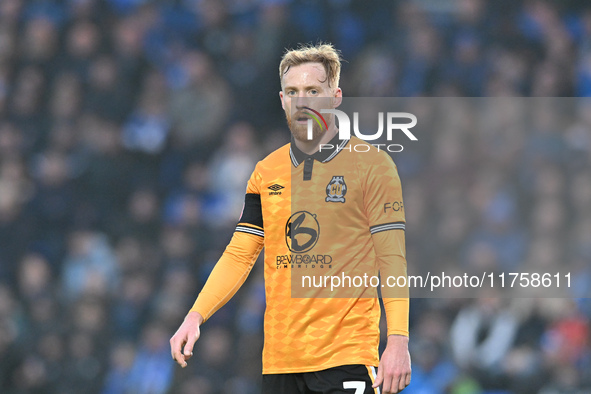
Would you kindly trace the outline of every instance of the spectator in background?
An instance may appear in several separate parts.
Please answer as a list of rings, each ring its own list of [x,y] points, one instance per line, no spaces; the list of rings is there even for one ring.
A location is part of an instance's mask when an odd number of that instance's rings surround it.
[[[15,124],[25,136],[25,140],[31,145],[35,144],[40,137],[43,125],[42,109],[42,101],[45,91],[46,79],[41,69],[36,66],[27,66],[19,71],[13,87],[11,111],[12,119]]]
[[[119,280],[116,258],[110,246],[106,237],[102,234],[90,231],[80,230],[70,234],[69,241],[68,254],[64,263],[62,276],[63,280],[62,287],[64,291],[64,295],[71,303],[85,294],[91,294],[106,295],[115,290]]]
[[[161,324],[156,322],[152,322],[143,329],[142,336],[142,341],[139,347],[132,367],[129,376],[129,387],[141,393],[160,394],[166,393],[172,382],[173,374],[173,366],[170,362],[170,355],[168,343],[168,330]]]
[[[101,44],[102,36],[97,25],[87,20],[75,21],[66,34],[66,39],[65,46],[66,52],[62,59],[63,64],[60,68],[77,75],[84,81],[88,80],[92,59],[98,53],[101,48]]]
[[[22,41],[19,46],[23,48],[23,52],[21,62],[22,66],[36,66],[43,70],[46,77],[52,78],[57,67],[57,55],[59,47],[59,32],[55,22],[48,17],[37,17],[27,21]]]
[[[144,90],[140,93],[139,104],[125,123],[122,136],[124,147],[129,150],[143,152],[149,154],[159,154],[165,149],[169,136],[171,128],[171,122],[168,114],[166,110],[166,93],[163,78],[158,74],[154,72],[149,74],[145,81]]]
[[[66,122],[70,123],[75,121],[80,109],[82,101],[82,86],[80,77],[77,74],[69,72],[60,72],[53,81],[52,87],[49,100],[48,109],[53,121],[58,122]]]
[[[519,326],[518,318],[510,309],[502,308],[501,300],[497,298],[480,298],[475,300],[477,305],[469,305],[460,311],[450,329],[452,350],[454,355],[454,359],[461,368],[475,374],[485,388],[498,389],[495,385],[502,385],[502,363],[512,345]]]
[[[111,350],[110,359],[110,368],[106,376],[102,394],[118,394],[128,392],[134,389],[130,381],[130,375],[135,357],[135,349],[132,343],[126,342],[122,342],[114,345]]]
[[[127,215],[116,222],[112,230],[118,237],[129,236],[133,236],[145,242],[150,243],[155,242],[158,237],[160,230],[160,213],[159,211],[160,201],[159,197],[154,189],[146,186],[147,187],[139,187],[132,192],[129,198],[128,203]]]
[[[89,387],[97,388],[101,386],[103,367],[105,358],[104,349],[95,337],[90,333],[78,329],[68,336],[67,343],[67,360],[63,377],[56,386],[56,391],[68,393],[84,392]]]
[[[174,140],[177,146],[186,148],[190,147],[203,155],[207,153],[214,142],[220,137],[219,133],[229,116],[230,96],[227,84],[216,71],[208,55],[199,51],[189,51],[182,58],[176,69],[171,71],[176,73],[170,98],[170,114],[174,129]]]
[[[208,166],[211,177],[209,185],[210,193],[215,193],[220,203],[214,210],[209,210],[207,218],[213,226],[228,224],[232,226],[240,215],[240,211],[244,197],[244,187],[252,172],[260,155],[255,145],[253,128],[249,123],[239,122],[230,126],[223,144],[211,159]]]
[[[133,102],[132,91],[126,89],[125,83],[120,76],[116,61],[114,57],[106,55],[102,55],[90,64],[88,74],[88,80],[86,84],[87,92],[86,90],[84,107],[86,111],[91,111],[102,118],[110,121],[121,122],[130,111],[130,107]]]

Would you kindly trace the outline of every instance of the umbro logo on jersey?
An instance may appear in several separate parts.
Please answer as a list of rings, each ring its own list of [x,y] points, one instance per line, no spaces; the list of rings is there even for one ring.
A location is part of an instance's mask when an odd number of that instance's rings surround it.
[[[267,188],[273,191],[269,192],[269,195],[281,195],[282,192],[280,190],[285,188],[285,187],[278,184],[274,184],[272,185]]]

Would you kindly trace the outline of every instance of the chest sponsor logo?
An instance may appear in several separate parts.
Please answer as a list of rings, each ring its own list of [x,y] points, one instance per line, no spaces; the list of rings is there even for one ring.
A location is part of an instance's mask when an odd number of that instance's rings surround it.
[[[287,246],[292,253],[288,255],[278,255],[276,258],[276,268],[308,268],[320,268],[329,267],[332,262],[332,256],[321,254],[312,254],[306,253],[312,250],[317,243],[320,235],[320,226],[318,221],[316,215],[306,211],[299,211],[291,215],[286,224],[285,229],[285,238]]]
[[[285,188],[284,186],[278,184],[274,184],[268,187],[268,189],[272,191],[269,192],[269,195],[280,195],[282,194],[281,190]]]
[[[345,203],[345,196],[347,191],[347,187],[343,176],[333,176],[331,180],[328,184],[326,188],[326,192],[327,196],[325,202],[338,202]]]
[[[315,215],[306,211],[299,211],[290,216],[286,224],[285,233],[285,237],[287,245],[290,251],[297,253],[304,253],[312,249],[316,244],[318,240],[320,232],[320,227]]]

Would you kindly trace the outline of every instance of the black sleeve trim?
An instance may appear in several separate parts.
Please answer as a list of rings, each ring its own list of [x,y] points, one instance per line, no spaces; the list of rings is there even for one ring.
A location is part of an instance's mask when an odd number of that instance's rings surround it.
[[[390,222],[392,223],[388,223],[372,226],[371,225],[370,230],[371,234],[373,234],[384,231],[400,229],[405,231],[405,222]]]
[[[260,194],[251,193],[247,193],[245,196],[244,208],[239,223],[250,224],[258,227],[263,229],[263,219],[262,212],[261,199]]]

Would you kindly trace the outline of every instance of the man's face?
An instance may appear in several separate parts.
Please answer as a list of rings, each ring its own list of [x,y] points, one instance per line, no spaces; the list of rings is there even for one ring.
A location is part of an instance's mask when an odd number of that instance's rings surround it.
[[[342,97],[341,89],[329,87],[327,75],[323,65],[319,63],[305,63],[291,68],[282,76],[282,89],[280,96],[282,102],[282,106],[286,114],[288,125],[295,139],[303,141],[308,141],[307,134],[307,129],[308,119],[311,119],[310,112],[305,107],[311,108],[317,111],[321,109],[333,108],[336,106],[334,102],[336,97]],[[327,130],[320,127],[316,122],[312,122],[313,126],[313,140],[318,140]],[[323,115],[329,128],[334,120],[333,115],[329,116]],[[326,98],[324,100],[317,98]]]

